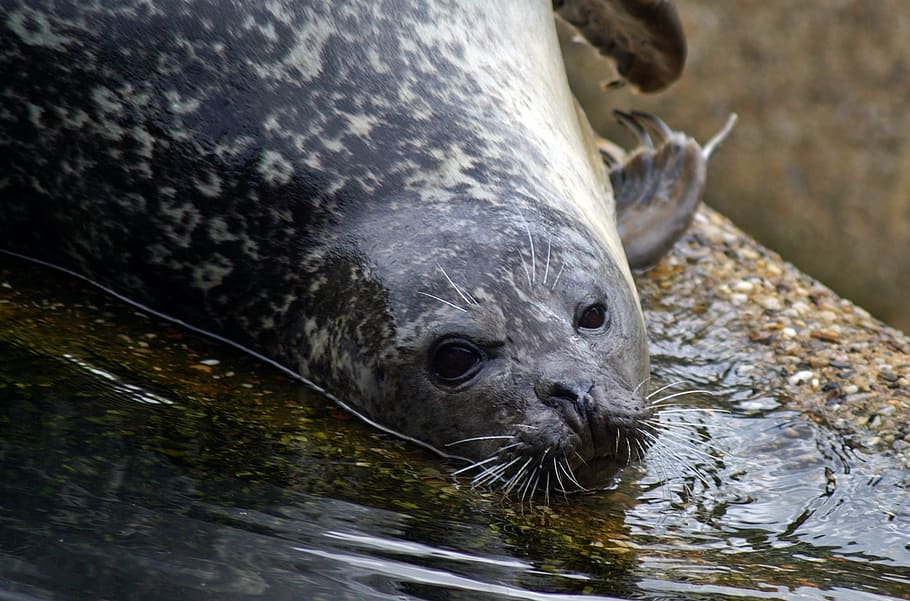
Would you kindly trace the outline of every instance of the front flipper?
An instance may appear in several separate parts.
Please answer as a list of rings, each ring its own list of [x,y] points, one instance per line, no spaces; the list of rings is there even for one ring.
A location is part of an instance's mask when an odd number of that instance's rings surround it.
[[[604,56],[612,58],[623,81],[611,82],[615,85],[627,81],[644,93],[656,92],[668,86],[680,76],[685,63],[687,51],[685,37],[679,17],[671,1],[667,0],[553,0],[553,9]]]
[[[718,145],[726,138],[736,121],[736,115],[732,114],[722,129],[703,148],[692,138],[681,132],[673,131],[661,120],[647,113],[614,111],[619,121],[635,133],[641,145],[629,154],[606,141],[601,144],[601,153],[611,170],[610,175],[617,210],[617,227],[631,268],[644,268],[655,264],[687,230],[699,205],[704,186],[707,161]],[[658,146],[652,141],[651,132],[658,136]]]

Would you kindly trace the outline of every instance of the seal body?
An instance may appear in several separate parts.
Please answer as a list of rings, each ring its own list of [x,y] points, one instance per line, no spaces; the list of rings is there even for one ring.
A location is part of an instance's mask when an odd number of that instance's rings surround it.
[[[366,417],[445,453],[473,460],[483,482],[499,481],[510,490],[575,489],[606,484],[616,470],[647,447],[649,407],[639,391],[649,372],[645,329],[636,293],[616,228],[609,180],[567,86],[549,4],[522,0],[487,2],[368,1],[239,3],[216,0],[88,3],[56,0],[0,1],[0,246],[66,267],[162,312],[230,338],[276,360],[340,398]]]

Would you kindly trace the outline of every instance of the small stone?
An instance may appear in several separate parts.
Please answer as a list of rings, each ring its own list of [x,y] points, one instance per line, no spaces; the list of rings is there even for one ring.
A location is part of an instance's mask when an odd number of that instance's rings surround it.
[[[781,330],[781,336],[786,339],[790,339],[795,338],[797,334],[796,330],[790,327],[786,327]]]
[[[797,301],[792,303],[791,307],[794,312],[798,315],[804,315],[810,312],[810,307],[806,302],[802,301]]]
[[[773,339],[773,335],[768,332],[760,331],[754,331],[747,334],[750,341],[761,344],[769,344]]]
[[[745,247],[740,250],[740,255],[745,259],[754,261],[760,258],[759,253],[752,249],[747,247]]]
[[[809,366],[815,369],[819,369],[827,366],[829,363],[825,358],[816,356],[811,356],[808,360]]]
[[[826,342],[838,342],[840,339],[840,332],[833,328],[824,328],[826,329],[813,330],[810,334],[812,337]]]
[[[843,387],[843,391],[845,395],[850,395],[855,394],[859,391],[859,387],[854,384],[850,384]]]
[[[813,388],[817,388],[818,384],[817,375],[813,372],[808,370],[804,370],[796,373],[788,378],[788,382],[792,385],[799,385],[811,381],[814,383]]]
[[[220,364],[220,361],[216,359],[207,359],[199,361],[200,364],[212,367]]]
[[[877,414],[883,416],[889,416],[893,415],[896,411],[896,407],[893,405],[885,405],[878,409]]]
[[[744,293],[752,292],[754,288],[754,284],[748,281],[742,280],[733,285],[733,291]]]
[[[734,293],[730,295],[730,300],[732,304],[737,305],[745,304],[748,300],[748,296],[744,294],[740,293]]]
[[[768,310],[777,311],[781,310],[782,306],[780,300],[776,297],[764,297],[759,300],[759,304],[764,308]]]

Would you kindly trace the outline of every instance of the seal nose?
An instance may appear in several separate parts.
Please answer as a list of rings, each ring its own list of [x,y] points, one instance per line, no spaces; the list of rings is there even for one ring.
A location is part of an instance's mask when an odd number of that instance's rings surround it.
[[[594,382],[578,382],[570,384],[558,381],[539,385],[536,389],[537,397],[545,404],[559,408],[558,406],[567,406],[573,408],[583,416],[587,411],[589,402],[589,394],[594,386]]]

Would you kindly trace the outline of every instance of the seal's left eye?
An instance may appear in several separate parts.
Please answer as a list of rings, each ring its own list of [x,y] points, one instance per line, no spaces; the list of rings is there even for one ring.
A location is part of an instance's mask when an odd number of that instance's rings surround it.
[[[577,322],[577,328],[581,330],[598,330],[604,327],[607,323],[607,311],[604,305],[598,303],[589,306],[584,309],[579,316]]]
[[[439,345],[433,352],[430,365],[433,374],[442,384],[454,385],[464,382],[472,378],[479,371],[484,358],[481,351],[466,341],[454,340]]]

